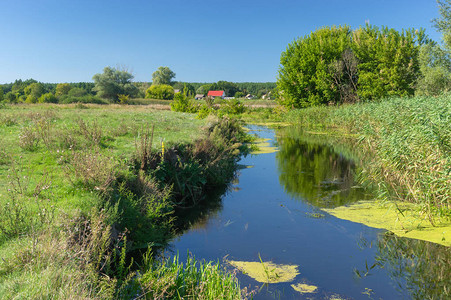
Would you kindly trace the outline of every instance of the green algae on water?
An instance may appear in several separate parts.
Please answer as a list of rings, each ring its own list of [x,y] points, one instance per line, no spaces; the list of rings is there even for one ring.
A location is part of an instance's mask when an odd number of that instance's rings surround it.
[[[270,145],[270,144],[268,141],[272,140],[268,138],[264,139],[265,138],[258,138],[254,143],[254,145],[256,145],[258,149],[259,150],[252,151],[251,154],[258,154],[273,153],[278,151],[278,148]]]
[[[366,226],[383,229],[393,232],[397,236],[422,240],[439,244],[446,246],[451,246],[451,222],[447,221],[437,222],[432,225],[426,217],[421,214],[414,204],[402,202],[391,203],[387,204],[382,204],[376,201],[362,201],[348,206],[343,206],[330,209],[322,209],[326,212],[338,218],[364,224]]]
[[[272,283],[289,282],[293,280],[299,274],[298,267],[299,266],[293,265],[275,264],[271,262],[257,262],[235,261],[228,261],[231,265],[235,267],[241,271],[245,274],[259,282],[264,283]]]
[[[318,287],[315,286],[302,283],[297,283],[299,284],[291,284],[291,287],[298,292],[302,294],[312,293],[316,293]]]

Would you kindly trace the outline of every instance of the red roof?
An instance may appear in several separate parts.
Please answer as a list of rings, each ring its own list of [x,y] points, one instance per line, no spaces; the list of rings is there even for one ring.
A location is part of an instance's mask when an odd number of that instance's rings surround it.
[[[224,96],[225,92],[223,91],[209,91],[208,94],[208,96],[216,97],[220,97]]]

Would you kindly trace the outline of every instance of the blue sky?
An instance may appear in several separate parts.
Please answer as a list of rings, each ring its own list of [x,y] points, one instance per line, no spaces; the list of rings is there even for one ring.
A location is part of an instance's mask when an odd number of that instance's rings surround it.
[[[262,0],[258,1],[212,0],[139,0],[71,0],[4,0],[0,6],[0,83],[12,82],[17,79],[31,78],[44,82],[68,82],[91,81],[94,74],[101,73],[105,66],[125,67],[135,75],[135,81],[151,81],[151,74],[160,66],[167,66],[176,73],[176,80],[194,82],[215,82],[219,80],[263,82],[276,80],[280,56],[290,42],[323,26],[346,24],[355,29],[369,21],[371,25],[392,27],[399,30],[403,28],[424,28],[431,38],[440,42],[440,36],[432,26],[431,20],[439,16],[436,0]]]

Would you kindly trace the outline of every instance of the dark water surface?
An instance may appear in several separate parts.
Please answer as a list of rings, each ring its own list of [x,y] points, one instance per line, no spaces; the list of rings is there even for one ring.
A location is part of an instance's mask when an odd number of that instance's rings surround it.
[[[321,211],[321,207],[334,207],[374,197],[371,192],[357,185],[354,179],[356,165],[341,153],[337,153],[332,147],[287,136],[279,132],[276,140],[274,130],[253,127],[259,136],[272,139],[279,148],[279,152],[249,156],[239,162],[249,168],[243,168],[232,188],[217,202],[192,216],[195,220],[192,225],[171,242],[170,251],[178,252],[183,260],[188,251],[198,259],[218,261],[227,266],[223,259],[243,261],[259,261],[259,254],[263,260],[279,264],[297,265],[300,273],[292,282],[264,285],[241,273],[237,273],[241,286],[260,290],[253,299],[377,299],[446,298],[444,292],[450,284],[450,273],[451,257],[449,248],[430,243],[394,237],[381,230],[370,228],[360,224],[338,219]],[[300,294],[290,286],[294,283],[304,283],[319,287],[315,294]]]

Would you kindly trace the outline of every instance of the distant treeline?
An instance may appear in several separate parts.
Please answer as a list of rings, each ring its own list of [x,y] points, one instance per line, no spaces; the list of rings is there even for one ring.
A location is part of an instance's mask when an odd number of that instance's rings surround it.
[[[99,103],[120,102],[119,95],[124,95],[130,98],[144,98],[149,96],[147,92],[152,85],[152,82],[129,82],[130,86],[127,91],[117,87],[112,86],[113,92],[118,97],[106,97],[104,93],[105,89],[96,89],[96,84],[92,82],[60,83],[45,83],[32,79],[23,80],[19,79],[11,83],[0,84],[0,102],[15,103],[42,103],[46,102],[57,103],[72,103],[76,102],[89,103]],[[264,95],[275,95],[276,82],[235,82],[220,81],[213,83],[183,82],[174,81],[169,84],[167,88],[171,89],[168,97],[164,97],[161,99],[172,99],[175,91],[184,91],[192,97],[198,94],[202,94],[206,95],[210,90],[224,90],[227,97],[244,97],[249,94],[256,98],[260,98]],[[112,72],[118,72],[116,69]]]

